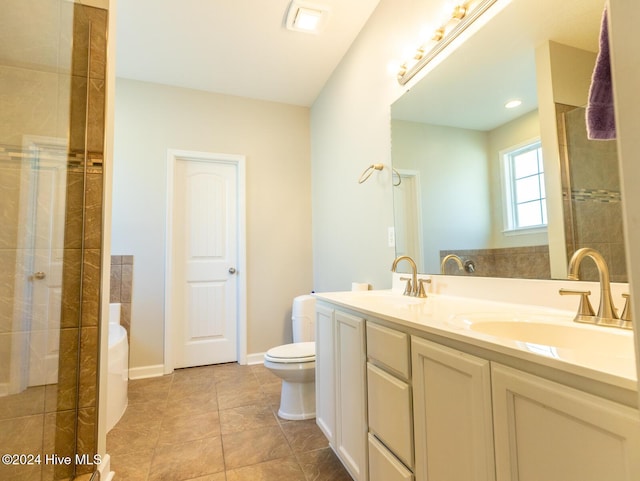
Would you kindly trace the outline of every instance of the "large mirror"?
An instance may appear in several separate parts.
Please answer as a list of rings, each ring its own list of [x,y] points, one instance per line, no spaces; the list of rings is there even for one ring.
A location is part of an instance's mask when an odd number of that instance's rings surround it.
[[[460,271],[457,262],[445,262],[445,274],[549,279],[565,277],[568,255],[584,245],[598,249],[607,259],[613,281],[626,282],[616,141],[588,141],[584,113],[596,58],[604,0],[513,0],[391,106],[393,165],[401,177],[400,185],[394,188],[394,200],[397,255],[408,254],[415,258],[422,273],[441,273],[442,261],[448,254],[456,254],[468,267]],[[507,110],[506,102],[519,99],[521,105]],[[583,272],[583,277],[598,278],[595,272]]]

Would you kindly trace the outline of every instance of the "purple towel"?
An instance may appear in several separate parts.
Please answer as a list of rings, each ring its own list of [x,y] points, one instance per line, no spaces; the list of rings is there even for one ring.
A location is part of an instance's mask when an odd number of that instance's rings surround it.
[[[599,46],[600,48],[597,57],[589,92],[589,97],[586,112],[586,121],[588,138],[592,140],[608,140],[616,138],[616,132],[612,86],[609,49],[607,17],[607,11],[605,7],[603,15],[600,34]]]

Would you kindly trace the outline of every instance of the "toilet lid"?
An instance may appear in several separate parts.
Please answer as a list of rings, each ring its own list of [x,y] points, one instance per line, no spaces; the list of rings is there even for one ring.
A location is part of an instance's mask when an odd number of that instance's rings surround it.
[[[265,355],[265,359],[274,362],[289,363],[310,362],[315,360],[315,342],[300,342],[275,347],[267,351]]]

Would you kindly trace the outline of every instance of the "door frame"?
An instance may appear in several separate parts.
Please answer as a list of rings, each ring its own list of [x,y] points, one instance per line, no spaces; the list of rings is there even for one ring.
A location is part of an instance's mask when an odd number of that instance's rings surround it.
[[[173,302],[173,220],[176,163],[180,160],[186,160],[215,163],[234,164],[237,170],[237,233],[238,251],[237,274],[236,278],[237,286],[237,323],[236,330],[238,363],[247,364],[246,279],[246,194],[245,166],[246,160],[244,155],[179,150],[175,149],[167,149],[167,200],[166,211],[165,274],[164,337],[164,374],[170,374],[174,371],[173,340],[173,335],[177,321],[172,314]]]
[[[413,188],[413,193],[416,199],[417,203],[411,225],[415,226],[413,234],[415,237],[417,251],[414,259],[419,268],[424,268],[424,233],[422,223],[422,203],[421,194],[422,190],[419,171],[410,169],[396,169],[401,180],[407,184],[409,179]]]

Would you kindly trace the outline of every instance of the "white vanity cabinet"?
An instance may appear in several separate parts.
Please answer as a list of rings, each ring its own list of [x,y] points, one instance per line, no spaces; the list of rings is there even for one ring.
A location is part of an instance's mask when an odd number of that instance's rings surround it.
[[[318,304],[316,310],[316,422],[327,437],[332,448],[355,481],[368,481],[366,399],[365,320],[359,317]]]
[[[369,463],[370,481],[405,480],[413,480],[414,451],[413,438],[413,423],[409,360],[409,336],[405,333],[373,323],[368,320],[366,325],[367,343],[367,377],[369,444]]]
[[[493,407],[494,413],[497,481],[603,481],[636,481],[640,479],[640,419],[638,411],[630,408],[521,371],[494,363],[492,369]]]
[[[335,369],[334,346],[334,309],[318,304],[316,308],[316,377],[315,381],[316,387],[316,422],[327,438],[335,451]]]
[[[319,303],[317,309],[316,368],[317,422],[329,439],[332,447],[353,478],[361,481],[640,481],[640,414],[638,410],[596,395],[607,395],[607,385],[586,377],[568,378],[562,370],[542,369],[534,362],[438,335],[407,327],[388,318],[377,318],[354,308],[345,313],[341,307]],[[571,381],[570,387],[560,383],[565,380]]]
[[[415,475],[417,481],[491,481],[495,479],[492,421],[490,362],[412,335],[411,342],[415,444]],[[546,478],[539,478],[535,481],[540,481]]]

